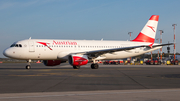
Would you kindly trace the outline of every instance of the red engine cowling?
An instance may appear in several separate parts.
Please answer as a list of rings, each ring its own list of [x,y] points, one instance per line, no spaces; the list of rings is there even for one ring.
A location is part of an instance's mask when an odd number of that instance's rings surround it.
[[[62,60],[43,60],[44,65],[47,66],[53,66],[60,65],[61,61]]]
[[[88,63],[88,59],[87,55],[70,55],[68,58],[69,64],[71,64],[73,66],[77,66],[86,65]]]

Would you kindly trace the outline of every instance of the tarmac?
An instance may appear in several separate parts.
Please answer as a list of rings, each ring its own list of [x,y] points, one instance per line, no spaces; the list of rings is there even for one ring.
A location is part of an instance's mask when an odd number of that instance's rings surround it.
[[[57,101],[61,100],[66,101],[85,101],[100,100],[107,101],[111,100],[130,101],[180,101],[180,66],[168,65],[170,66],[162,65],[100,65],[98,69],[91,69],[90,64],[82,66],[80,69],[74,69],[67,63],[52,67],[47,67],[42,64],[37,64],[33,63],[30,70],[25,70],[25,63],[2,63],[0,66],[0,101],[30,101],[34,100],[41,101]]]

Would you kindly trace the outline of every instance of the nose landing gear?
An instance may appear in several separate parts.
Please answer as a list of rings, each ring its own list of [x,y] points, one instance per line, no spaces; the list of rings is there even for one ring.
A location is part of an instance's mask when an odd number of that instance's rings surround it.
[[[32,67],[30,65],[26,65],[26,69],[30,69]]]
[[[27,62],[26,69],[30,69],[31,67],[31,63],[30,65],[31,59],[27,60]]]

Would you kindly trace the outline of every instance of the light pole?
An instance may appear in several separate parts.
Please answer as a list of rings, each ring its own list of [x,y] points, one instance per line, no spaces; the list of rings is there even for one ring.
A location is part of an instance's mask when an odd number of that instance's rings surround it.
[[[173,27],[174,37],[174,61],[176,59],[175,55],[176,53],[175,42],[175,26],[177,26],[177,24],[172,24],[172,25],[174,28]]]
[[[158,61],[159,59],[159,48],[158,50]],[[159,38],[155,39],[158,41],[159,44]]]
[[[130,42],[131,40],[131,34],[132,32],[127,33],[130,35]]]
[[[128,33],[130,36],[130,42],[131,40],[131,33],[133,32],[128,32]],[[131,62],[131,58],[130,56],[130,60]]]
[[[164,33],[163,30],[159,30],[160,32],[160,36],[161,36],[160,40],[160,44],[162,44],[162,33]],[[162,47],[160,50],[161,55],[160,53],[160,58],[162,62]]]
[[[151,62],[152,60],[152,50],[151,52]]]

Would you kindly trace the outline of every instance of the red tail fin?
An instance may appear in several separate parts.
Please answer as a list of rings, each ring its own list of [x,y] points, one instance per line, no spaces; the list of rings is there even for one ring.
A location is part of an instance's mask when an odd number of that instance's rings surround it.
[[[143,42],[147,42],[154,43],[156,32],[157,27],[159,18],[159,15],[152,15],[148,22],[146,24],[137,37],[133,40],[131,41]]]

